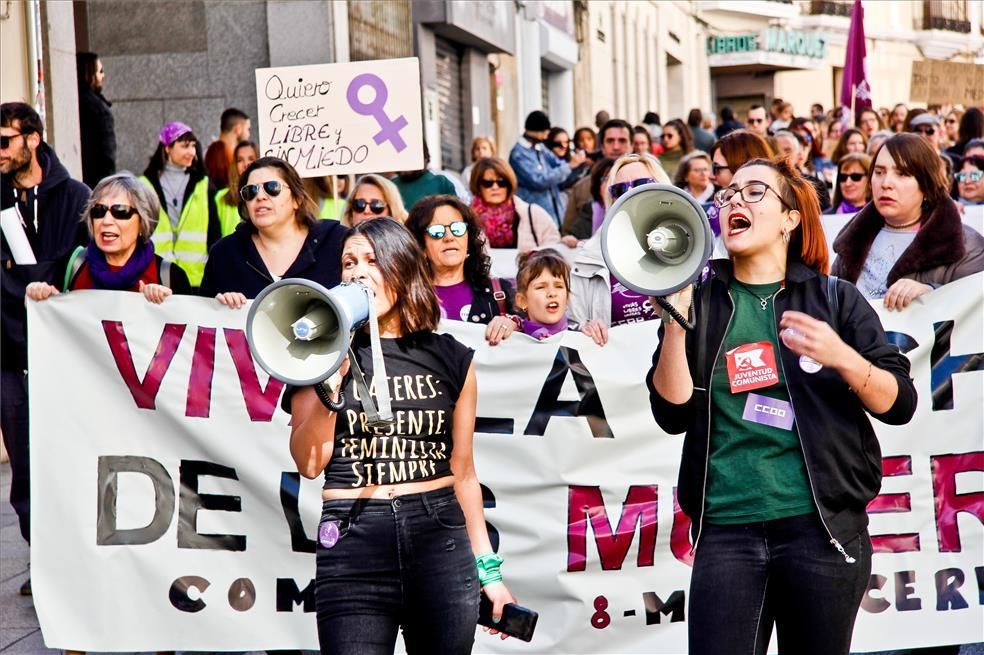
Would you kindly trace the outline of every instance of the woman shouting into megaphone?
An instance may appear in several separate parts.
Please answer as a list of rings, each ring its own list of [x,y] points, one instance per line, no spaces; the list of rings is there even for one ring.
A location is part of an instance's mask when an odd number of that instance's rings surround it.
[[[327,390],[308,387],[287,390],[282,404],[293,415],[290,449],[300,474],[312,479],[324,473],[323,508],[318,534],[316,592],[318,630],[322,653],[392,653],[401,626],[408,653],[471,653],[482,592],[492,601],[495,618],[514,599],[502,581],[500,557],[493,552],[484,520],[482,495],[474,466],[472,444],[478,394],[471,350],[449,335],[435,334],[441,312],[431,284],[424,254],[411,233],[393,219],[383,218],[356,224],[343,244],[342,281],[359,281],[372,291],[386,375],[375,378],[369,327],[356,331],[351,350],[368,383],[369,396],[377,396],[377,385],[387,384],[392,404],[392,423],[384,425],[372,424],[360,402],[360,386],[344,365]]]
[[[684,316],[693,302],[696,328],[688,332],[675,321],[664,320],[648,381],[653,416],[668,433],[686,432],[678,486],[679,503],[692,521],[694,562],[690,589],[689,638],[690,654],[765,653],[775,624],[780,652],[823,655],[848,654],[856,614],[869,578],[872,554],[865,505],[878,494],[881,480],[881,451],[867,415],[893,425],[910,421],[917,401],[907,358],[888,341],[876,313],[853,285],[827,276],[830,264],[814,187],[785,161],[753,159],[736,171],[729,185],[714,197],[720,209],[721,235],[730,258],[711,261],[711,272],[702,282],[670,298]]]

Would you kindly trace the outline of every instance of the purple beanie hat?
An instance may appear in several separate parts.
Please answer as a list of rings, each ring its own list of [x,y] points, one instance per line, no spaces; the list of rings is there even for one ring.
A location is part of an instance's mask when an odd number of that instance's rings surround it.
[[[192,129],[186,124],[179,121],[172,121],[165,124],[160,131],[159,136],[160,143],[166,146],[170,146],[179,138],[184,135],[192,132]]]

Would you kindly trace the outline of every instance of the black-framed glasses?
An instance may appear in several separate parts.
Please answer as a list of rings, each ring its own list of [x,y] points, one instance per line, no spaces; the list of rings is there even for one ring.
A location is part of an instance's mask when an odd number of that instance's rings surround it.
[[[453,222],[446,226],[441,224],[432,224],[426,228],[426,233],[432,238],[436,240],[443,239],[449,230],[454,237],[461,237],[466,235],[469,227],[465,221],[460,220]]]
[[[865,173],[858,172],[852,173],[846,173],[838,172],[838,180],[843,181],[850,180],[854,182],[859,182],[867,176]]]
[[[0,135],[0,148],[5,149],[9,148],[11,139],[15,138],[19,136],[25,136],[25,133],[14,133],[16,134],[4,135]]]
[[[124,204],[114,204],[111,206],[97,203],[92,205],[89,213],[92,220],[103,219],[108,212],[115,220],[129,220],[137,211],[134,207]]]
[[[487,179],[483,179],[479,181],[480,186],[486,189],[490,189],[496,186],[507,189],[509,188],[507,180],[503,178],[498,178],[491,180]]]
[[[368,201],[360,198],[352,201],[352,206],[355,213],[364,213],[368,210],[370,214],[380,215],[386,212],[386,202],[377,199]]]
[[[258,195],[261,187],[268,197],[272,198],[278,196],[283,190],[283,184],[277,180],[269,180],[260,184],[251,184],[243,186],[240,190],[240,195],[243,201],[249,202],[255,199]]]
[[[626,182],[618,182],[609,186],[608,189],[613,201],[617,199],[626,193],[631,189],[647,184],[656,182],[653,178],[645,177],[647,178],[640,178]]]
[[[984,178],[984,171],[978,170],[973,171],[964,171],[954,174],[954,178],[958,183],[973,182],[977,182]]]
[[[776,190],[764,182],[752,182],[739,189],[736,189],[731,187],[720,190],[715,194],[714,199],[718,207],[722,208],[729,204],[736,194],[747,204],[754,204],[762,201],[768,191],[772,191],[787,210],[793,210],[794,208],[788,204]]]

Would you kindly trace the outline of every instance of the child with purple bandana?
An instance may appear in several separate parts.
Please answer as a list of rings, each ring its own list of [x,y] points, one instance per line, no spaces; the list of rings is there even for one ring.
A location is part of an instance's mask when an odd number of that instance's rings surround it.
[[[551,248],[521,254],[518,263],[516,305],[525,315],[522,324],[522,331],[538,340],[544,340],[567,329],[584,332],[602,347],[607,341],[607,330],[598,320],[588,320],[583,327],[568,321],[566,312],[570,290],[569,276],[570,268],[564,257]]]

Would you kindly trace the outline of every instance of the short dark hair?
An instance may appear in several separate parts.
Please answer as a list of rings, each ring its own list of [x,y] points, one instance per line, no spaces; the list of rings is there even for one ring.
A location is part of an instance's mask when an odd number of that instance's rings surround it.
[[[388,216],[362,222],[353,227],[346,238],[346,242],[357,236],[365,237],[375,252],[376,263],[385,282],[396,298],[395,306],[399,315],[401,331],[406,335],[422,331],[432,331],[436,329],[440,320],[440,305],[434,290],[426,258],[420,245],[403,225]]]
[[[633,125],[622,119],[611,119],[604,123],[599,131],[598,136],[598,142],[599,148],[604,141],[607,130],[612,129],[625,129],[629,132],[630,138],[633,131]]]
[[[249,116],[244,112],[236,108],[228,108],[222,112],[220,122],[220,129],[223,133],[232,131],[239,123],[249,120]]]
[[[752,104],[748,109],[746,113],[746,114],[751,112],[752,110],[761,109],[765,110],[766,109],[763,105],[759,104]]]
[[[77,80],[80,88],[84,88],[95,89],[95,81],[98,70],[98,63],[99,59],[98,54],[91,52],[79,52],[76,54],[77,66]]]
[[[43,137],[44,126],[39,115],[30,105],[20,102],[9,102],[0,104],[0,126],[7,127],[14,127],[15,122],[19,123],[19,129],[22,134],[36,133]]]
[[[437,209],[443,206],[450,207],[459,213],[468,226],[467,239],[467,256],[464,263],[464,278],[473,289],[482,289],[492,284],[489,275],[491,267],[491,259],[485,248],[485,238],[472,209],[456,197],[448,195],[436,195],[423,197],[412,208],[405,224],[422,249],[427,238],[426,229],[430,224]]]
[[[723,121],[731,121],[735,119],[734,110],[729,106],[725,104],[720,111],[720,116]]]
[[[652,111],[648,111],[644,116],[642,122],[646,124],[654,124],[658,125],[661,124],[661,120],[659,114]]]
[[[923,137],[914,133],[898,133],[886,140],[874,154],[871,168],[869,170],[869,184],[878,157],[883,149],[887,149],[900,172],[915,178],[924,197],[924,207],[934,207],[941,202],[948,201],[949,183],[943,173],[939,155]]]
[[[694,108],[690,110],[688,115],[687,122],[688,126],[693,127],[699,127],[703,119],[703,112],[698,108]]]
[[[293,166],[280,158],[267,156],[257,159],[248,166],[240,178],[238,188],[234,191],[239,195],[244,187],[248,184],[250,176],[254,171],[265,168],[271,168],[276,169],[290,190],[291,194],[297,199],[299,206],[295,213],[295,218],[298,223],[309,228],[316,224],[318,213],[317,206],[305,188],[301,179]],[[258,229],[252,224],[247,211],[246,203],[240,203],[238,207],[239,215],[254,234]]]

